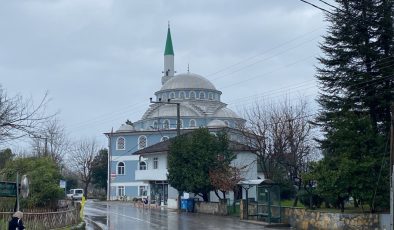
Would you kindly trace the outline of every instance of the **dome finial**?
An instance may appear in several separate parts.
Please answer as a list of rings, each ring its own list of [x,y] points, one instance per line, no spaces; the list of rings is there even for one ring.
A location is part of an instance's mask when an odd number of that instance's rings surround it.
[[[168,29],[170,29],[170,21],[168,19]]]
[[[190,73],[189,64],[188,62],[187,71],[189,73]]]

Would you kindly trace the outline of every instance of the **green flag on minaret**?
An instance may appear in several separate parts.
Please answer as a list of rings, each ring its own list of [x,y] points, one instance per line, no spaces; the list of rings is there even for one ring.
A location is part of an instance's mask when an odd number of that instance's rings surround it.
[[[168,28],[166,43],[164,55],[174,55],[173,47],[172,42],[170,30],[170,28]]]

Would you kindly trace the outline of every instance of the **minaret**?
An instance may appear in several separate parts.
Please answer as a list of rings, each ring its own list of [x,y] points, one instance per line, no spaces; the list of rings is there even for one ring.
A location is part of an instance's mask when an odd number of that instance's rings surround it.
[[[167,35],[165,48],[164,55],[164,68],[162,80],[162,85],[164,85],[167,80],[174,76],[174,54],[171,36],[169,22],[168,24],[168,30]]]

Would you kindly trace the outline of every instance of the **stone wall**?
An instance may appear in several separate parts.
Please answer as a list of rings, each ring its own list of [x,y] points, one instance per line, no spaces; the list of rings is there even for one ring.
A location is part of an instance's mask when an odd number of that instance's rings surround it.
[[[332,213],[321,212],[312,210],[308,210],[301,208],[282,207],[282,223],[287,223],[296,229],[315,230],[325,229],[330,230],[348,229],[369,230],[380,230],[379,221],[379,214],[354,214]]]
[[[194,207],[194,211],[198,213],[212,214],[217,215],[228,215],[227,207],[227,203],[226,200],[222,200],[219,202],[206,202],[198,201],[196,202]]]

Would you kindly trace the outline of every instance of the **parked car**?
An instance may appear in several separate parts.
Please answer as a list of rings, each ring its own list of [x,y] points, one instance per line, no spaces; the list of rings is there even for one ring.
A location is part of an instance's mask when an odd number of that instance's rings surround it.
[[[70,189],[69,194],[68,192],[67,197],[68,199],[77,200],[82,200],[83,193],[84,193],[83,189]]]

